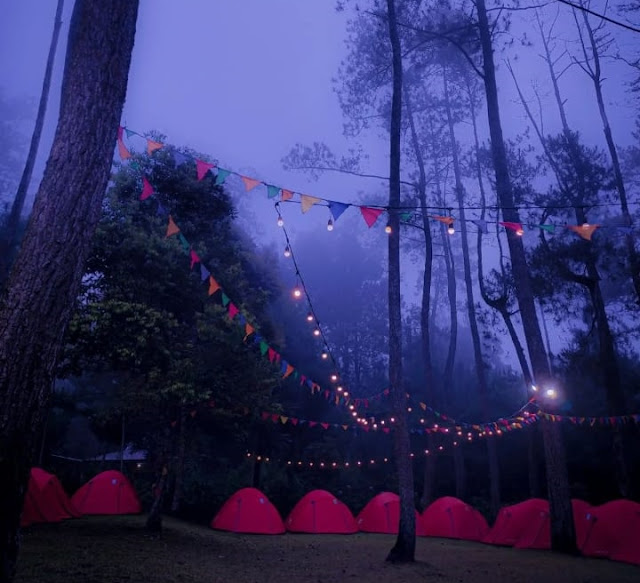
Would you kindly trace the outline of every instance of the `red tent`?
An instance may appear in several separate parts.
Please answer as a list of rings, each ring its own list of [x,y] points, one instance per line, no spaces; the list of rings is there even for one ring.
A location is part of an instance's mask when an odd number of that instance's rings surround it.
[[[529,528],[540,529],[549,511],[548,501],[536,498],[532,498],[514,505],[505,507],[500,510],[495,523],[491,529],[481,541],[491,544],[513,546],[525,530]]]
[[[110,470],[97,475],[76,491],[71,500],[75,507],[84,514],[135,514],[141,512],[141,506],[134,488],[126,477],[118,471]]]
[[[323,533],[348,534],[357,532],[358,528],[351,512],[345,504],[340,501],[329,492],[324,490],[314,490],[303,496],[293,508],[286,521],[286,529],[292,532]]]
[[[541,521],[533,520],[528,524],[518,538],[514,545],[517,548],[542,549],[551,549],[550,520],[550,513],[547,508]],[[591,510],[591,506],[585,501],[578,499],[571,499],[576,534],[576,539],[578,542],[584,539],[588,526],[588,522],[587,517]]]
[[[20,525],[25,527],[35,523],[53,523],[79,515],[74,508],[56,477],[39,468],[32,468],[24,503]]]
[[[264,494],[260,490],[253,488],[244,488],[239,490],[227,500],[213,519],[210,526],[215,529],[241,533],[268,534],[281,534],[286,531],[281,517],[278,511]]]
[[[421,517],[426,536],[452,538],[477,541],[482,540],[489,530],[488,524],[482,515],[473,507],[454,497],[442,497],[435,501],[425,509]]]
[[[640,565],[640,504],[624,499],[609,502],[600,506],[592,508],[588,518],[589,525],[580,549],[585,556],[605,557],[616,560]]]
[[[400,499],[397,494],[390,492],[382,492],[371,499],[365,506],[357,516],[356,521],[359,530],[364,532],[394,534],[398,533],[400,510]],[[416,510],[416,534],[419,536],[425,536],[424,528],[420,520],[420,517]]]

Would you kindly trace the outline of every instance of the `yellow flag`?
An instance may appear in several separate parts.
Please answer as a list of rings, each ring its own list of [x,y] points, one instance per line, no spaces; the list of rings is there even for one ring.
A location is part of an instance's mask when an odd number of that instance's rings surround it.
[[[166,232],[166,237],[169,237],[176,234],[180,232],[180,231],[179,227],[175,224],[170,214],[169,219],[169,221]]]
[[[147,151],[150,156],[154,151],[155,151],[162,148],[164,144],[153,140],[147,139]]]
[[[322,201],[322,199],[308,195],[301,195],[300,196],[302,213],[305,213],[315,204]]]

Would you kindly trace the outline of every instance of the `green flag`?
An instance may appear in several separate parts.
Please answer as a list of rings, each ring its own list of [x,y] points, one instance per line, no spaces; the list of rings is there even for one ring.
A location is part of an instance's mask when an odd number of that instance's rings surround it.
[[[218,171],[216,177],[215,184],[218,185],[222,185],[230,174],[231,174],[231,171],[226,169],[218,168]]]

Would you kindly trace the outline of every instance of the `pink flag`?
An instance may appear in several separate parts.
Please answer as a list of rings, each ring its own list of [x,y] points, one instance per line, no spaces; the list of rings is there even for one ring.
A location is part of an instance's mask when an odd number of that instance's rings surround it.
[[[200,259],[196,252],[192,249],[190,251],[191,264],[190,262],[190,267],[192,270],[195,264],[200,262]]]
[[[228,308],[228,312],[229,318],[233,320],[233,319],[239,312],[238,308],[231,302],[230,301]]]
[[[154,192],[154,190],[152,186],[146,178],[147,177],[143,177],[143,188],[142,192],[140,196],[140,200],[144,200],[150,197]]]
[[[197,159],[196,158],[196,163],[197,177],[198,181],[202,180],[205,176],[208,171],[216,165],[210,163]]]
[[[521,235],[524,233],[523,229],[522,224],[515,222],[500,222],[499,224],[503,226],[508,229],[512,230],[517,233],[515,234]]]
[[[383,211],[383,209],[378,209],[362,206],[360,208],[363,218],[370,229],[375,223],[380,215]]]

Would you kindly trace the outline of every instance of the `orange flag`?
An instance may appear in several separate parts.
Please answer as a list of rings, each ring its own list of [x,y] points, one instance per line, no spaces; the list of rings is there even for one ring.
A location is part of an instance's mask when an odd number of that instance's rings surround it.
[[[449,216],[445,216],[433,215],[430,217],[432,218],[439,221],[448,226],[452,224],[453,222],[453,218]]]
[[[250,191],[261,183],[261,181],[256,179],[245,176],[241,176],[243,182],[246,190],[248,192]]]
[[[286,423],[288,420],[288,416],[280,416],[280,420],[282,424],[286,424]]]
[[[147,139],[147,153],[150,155],[155,151],[164,147],[164,144],[153,140]]]
[[[245,336],[243,340],[246,341],[249,336],[255,331],[254,327],[252,326],[248,323],[246,323],[245,326]]]
[[[313,196],[300,194],[300,196],[302,213],[305,213],[315,204],[322,201],[322,199]]]
[[[173,220],[171,215],[169,215],[169,222],[167,227],[166,236],[167,237],[169,237],[176,234],[180,232],[179,228]]]
[[[286,378],[292,374],[294,370],[294,368],[292,365],[288,364],[287,363],[286,371],[284,375],[283,374],[283,378]]]
[[[285,201],[289,200],[294,197],[292,196],[294,195],[293,191],[285,189],[281,189],[281,201]]]
[[[131,154],[130,153],[126,147],[123,140],[122,139],[118,139],[118,145],[119,155],[122,160],[125,160],[131,158]]]
[[[588,224],[586,223],[582,225],[568,225],[568,228],[575,232],[577,234],[584,239],[590,241],[592,236],[595,231],[600,225],[596,224]]]
[[[220,286],[215,279],[211,276],[209,278],[209,287],[208,294],[209,296],[213,295],[216,291],[220,289]]]

